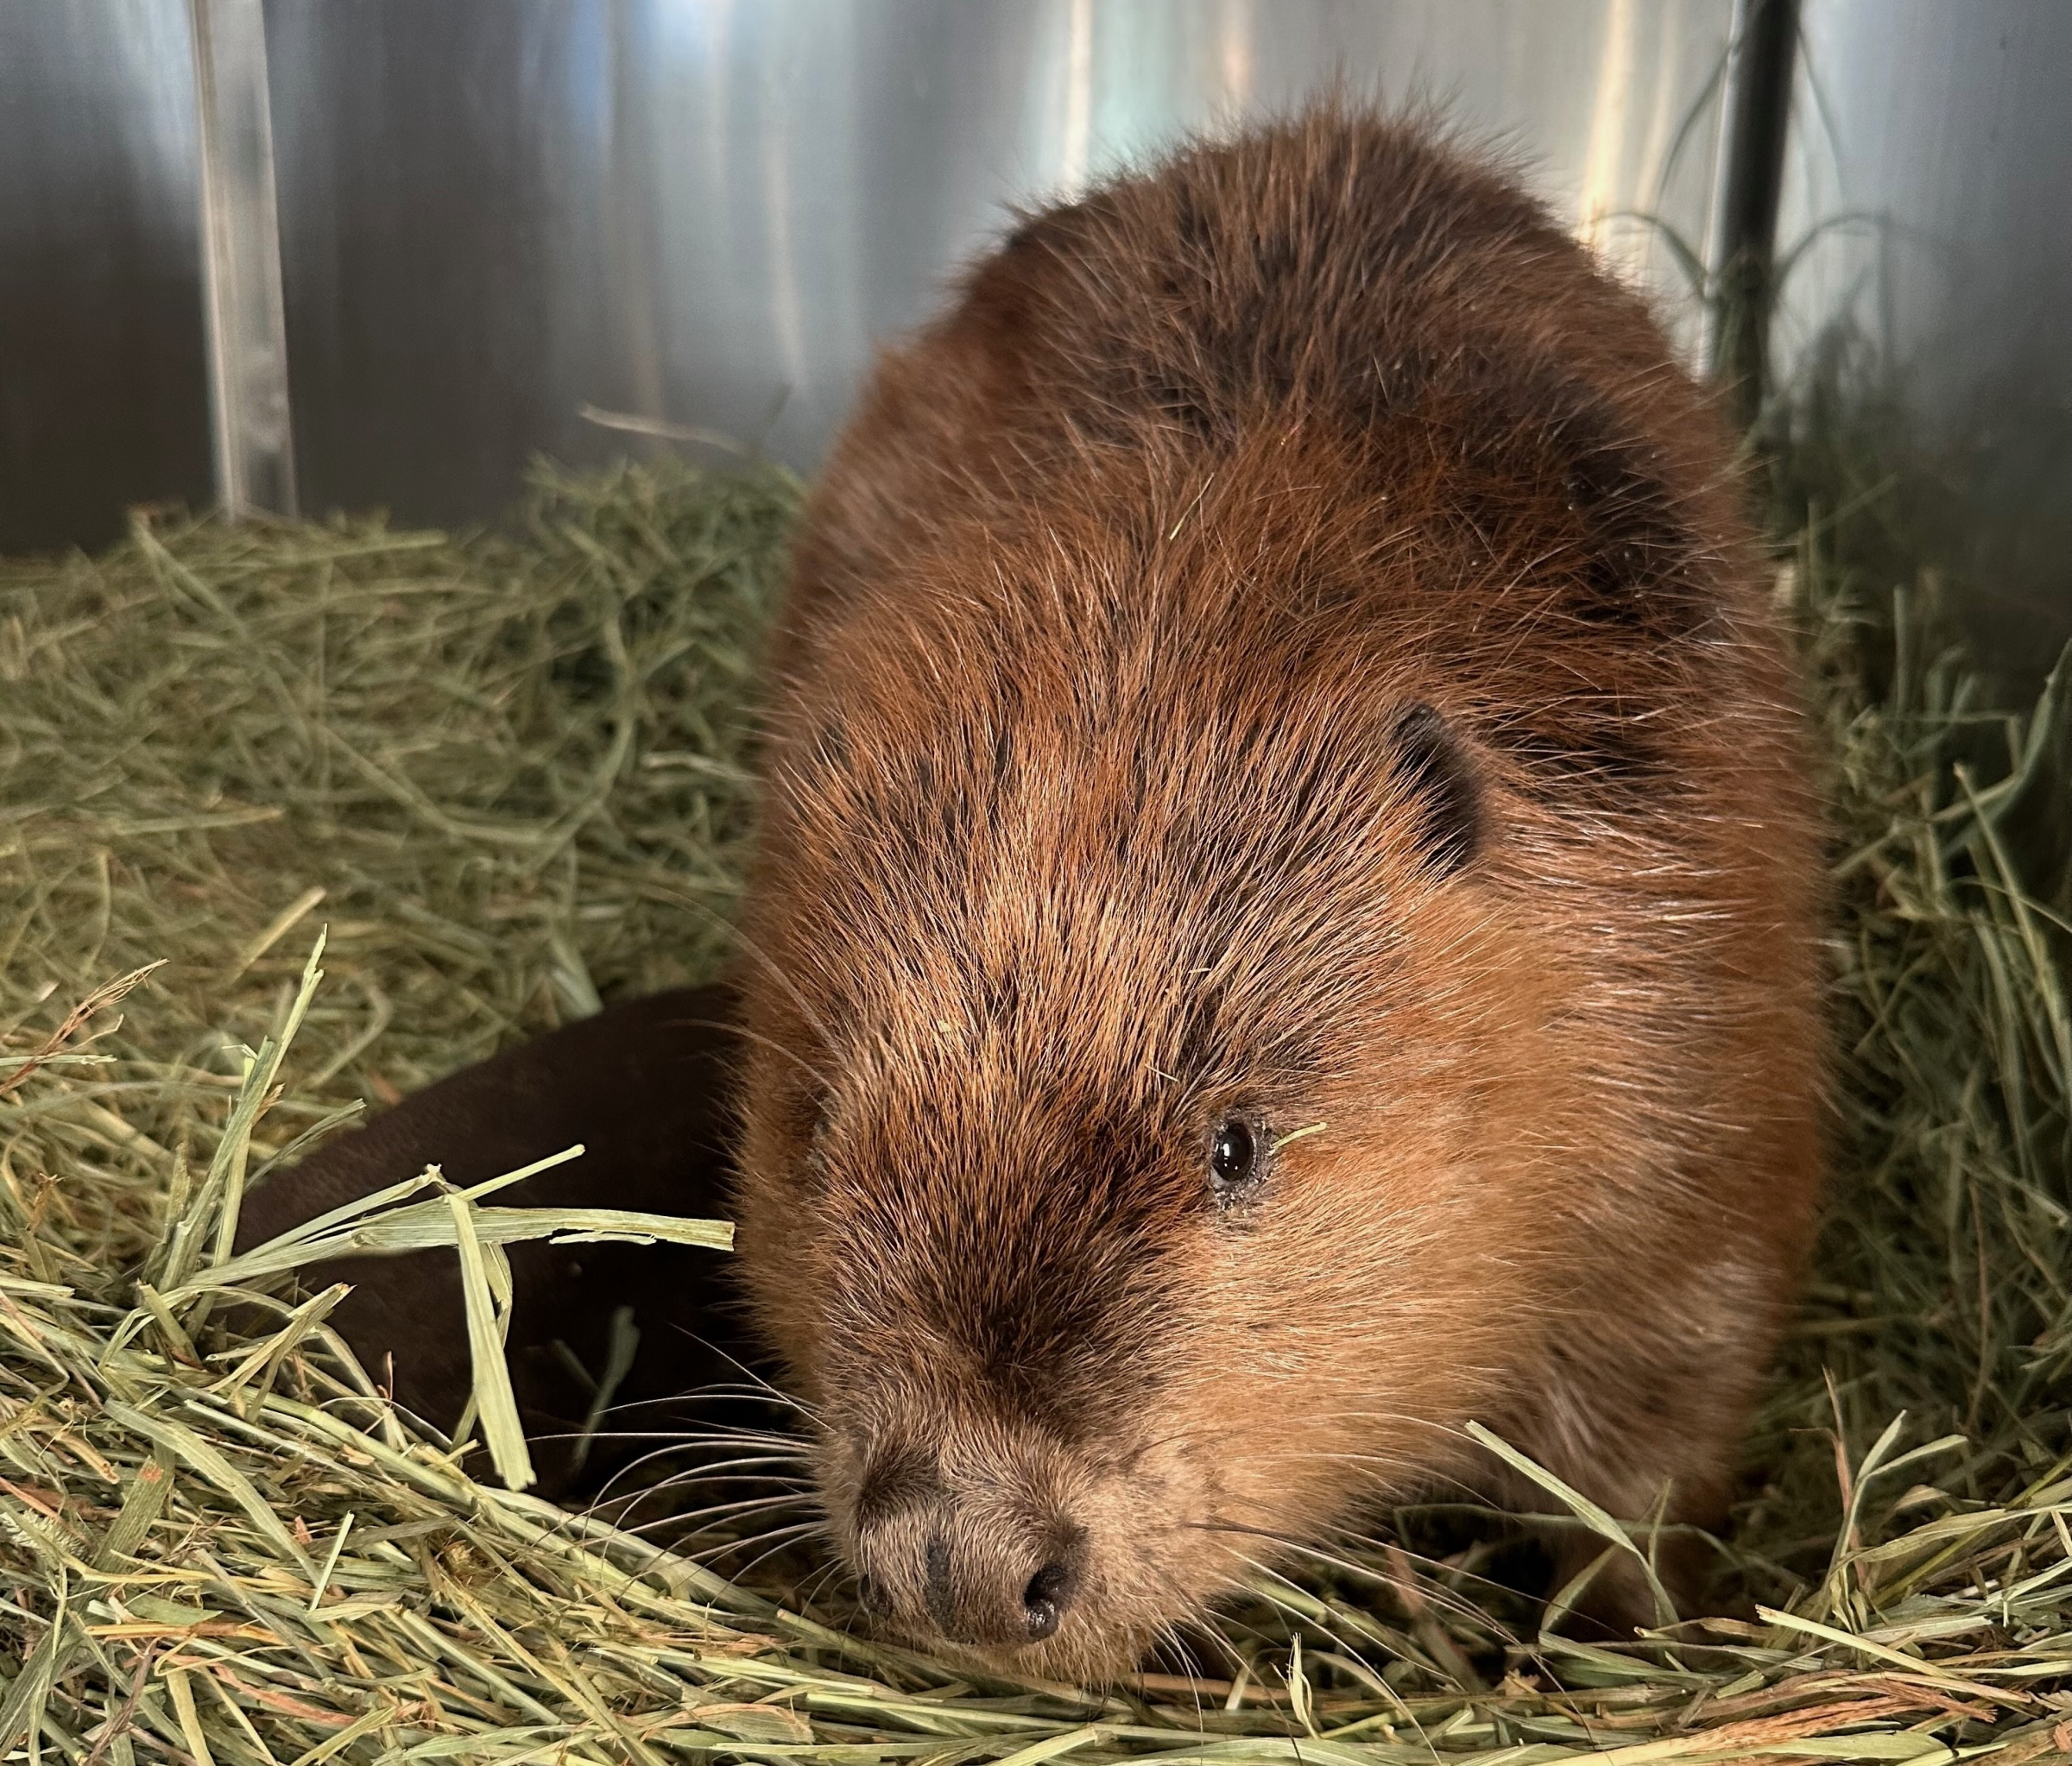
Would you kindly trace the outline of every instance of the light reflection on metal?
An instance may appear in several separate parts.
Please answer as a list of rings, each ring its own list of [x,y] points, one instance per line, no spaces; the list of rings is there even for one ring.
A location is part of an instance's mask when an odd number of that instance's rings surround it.
[[[1197,130],[1281,110],[1335,82],[1355,97],[1444,98],[1463,126],[1516,145],[1542,192],[1611,263],[1654,292],[1695,360],[1705,348],[1690,268],[1719,275],[1729,204],[1721,92],[1736,0],[0,0],[0,547],[105,542],[130,501],[208,493],[194,85],[213,79],[211,249],[225,499],[284,505],[290,467],[278,286],[283,281],[297,403],[292,456],[306,507],[389,507],[402,520],[475,520],[503,508],[536,451],[584,464],[635,448],[733,438],[811,470],[877,347],[930,310],[956,266],[1004,224],[1007,205],[1061,194]],[[2038,655],[2072,620],[2072,232],[2057,222],[2072,181],[2072,4],[2050,0],[1802,0],[1803,52],[1779,235],[1784,306],[1772,332],[1790,373],[1840,315],[1875,342],[1937,425],[1971,438],[2000,543],[1986,569]],[[271,98],[282,272],[269,297],[263,225],[237,230],[267,200],[256,138]],[[197,54],[189,7],[207,16],[212,51]]]
[[[296,508],[286,335],[263,9],[260,0],[189,0],[199,143],[203,284],[218,501],[233,519],[259,511],[293,514]]]
[[[1077,194],[1087,186],[1092,104],[1094,10],[1093,0],[1069,0],[1064,61],[1064,120],[1056,182],[1058,194]]]
[[[1575,207],[1575,224],[1579,236],[1595,244],[1618,199],[1620,152],[1632,122],[1633,39],[1633,0],[1609,0],[1603,19],[1603,45],[1583,157],[1582,177]]]
[[[1962,583],[1962,616],[1993,661],[2023,689],[2035,685],[2072,629],[2072,228],[2065,222],[2072,182],[2072,3],[2049,0],[1804,0],[1792,134],[1777,236],[1782,297],[1772,326],[1772,354],[1785,376],[1805,374],[1841,336],[1854,340],[1857,373],[1877,377],[1913,420],[1907,447],[1937,459],[1937,493],[1906,514],[1929,528],[1949,562],[1945,581]]]
[[[934,308],[958,266],[1008,224],[1010,207],[1065,195],[1198,131],[1286,110],[1334,86],[1355,99],[1441,99],[1463,129],[1519,151],[1537,188],[1614,267],[1649,288],[1690,345],[1698,308],[1655,217],[1687,241],[1701,237],[1712,186],[1717,79],[1733,0],[361,0],[351,8],[274,0],[268,9],[303,502],[309,507],[387,505],[401,519],[445,521],[487,516],[508,501],[531,453],[596,461],[628,440],[578,416],[582,406],[732,437],[810,472],[847,413],[874,350]]]
[[[206,381],[202,347],[191,47],[186,0],[0,0],[0,552],[108,544],[123,531],[125,504],[154,500],[205,501],[211,492]]]
[[[156,0],[180,27],[177,55],[130,76],[138,104],[159,88],[211,81],[210,259],[223,496],[236,506],[385,507],[401,520],[478,520],[507,506],[535,452],[584,464],[624,450],[630,433],[585,420],[585,406],[666,427],[723,433],[811,471],[846,413],[875,349],[928,313],[960,264],[1007,224],[1009,208],[1064,195],[1196,132],[1286,110],[1334,86],[1356,100],[1440,99],[1463,130],[1517,150],[1538,190],[1614,266],[1650,288],[1688,344],[1697,312],[1656,218],[1696,239],[1712,189],[1717,79],[1733,0]],[[253,152],[270,102],[278,193],[278,281],[264,255],[264,155]],[[49,9],[122,32],[148,0],[47,0]],[[291,438],[281,367],[282,293],[295,402]],[[0,0],[0,44],[11,18],[45,8]],[[15,244],[0,174],[0,253]],[[188,54],[190,5],[212,47]],[[88,235],[103,213],[86,199],[72,230]],[[0,115],[0,155],[17,150]]]

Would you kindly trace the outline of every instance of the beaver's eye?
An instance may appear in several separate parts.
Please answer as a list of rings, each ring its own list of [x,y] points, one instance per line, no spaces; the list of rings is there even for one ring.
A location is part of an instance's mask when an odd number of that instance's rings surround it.
[[[1260,1161],[1255,1138],[1251,1126],[1239,1118],[1224,1120],[1215,1130],[1210,1142],[1210,1162],[1211,1181],[1219,1200],[1227,1202],[1236,1199],[1252,1184],[1257,1176]]]

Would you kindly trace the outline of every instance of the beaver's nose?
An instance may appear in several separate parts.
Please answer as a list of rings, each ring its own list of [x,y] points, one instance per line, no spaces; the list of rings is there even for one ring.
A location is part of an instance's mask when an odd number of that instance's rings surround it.
[[[1055,1634],[1083,1580],[1086,1548],[1082,1530],[1065,1523],[1039,1524],[1003,1513],[992,1504],[967,1504],[941,1492],[933,1499],[886,1512],[875,1504],[865,1505],[856,1516],[856,1566],[875,1605],[912,1624],[921,1624],[951,1643],[991,1648],[1010,1648],[1045,1640]]]
[[[1023,1591],[1024,1615],[1031,1641],[1041,1641],[1056,1633],[1062,1611],[1076,1590],[1077,1573],[1071,1561],[1056,1560],[1041,1566]]]
[[[935,1526],[929,1534],[924,1553],[925,1605],[929,1615],[947,1640],[962,1643],[1002,1646],[1044,1641],[1054,1635],[1078,1585],[1084,1540],[1033,1536],[998,1541],[999,1549],[988,1549],[965,1529],[953,1524]]]

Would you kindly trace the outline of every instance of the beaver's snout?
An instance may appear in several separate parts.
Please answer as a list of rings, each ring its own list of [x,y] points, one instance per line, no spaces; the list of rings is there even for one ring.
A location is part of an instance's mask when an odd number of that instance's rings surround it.
[[[904,1458],[881,1460],[860,1486],[854,1512],[851,1553],[866,1605],[903,1625],[957,1644],[989,1649],[1008,1649],[1052,1639],[1084,1581],[1089,1547],[1085,1529],[1014,1486],[1021,1479],[986,1477],[957,1487],[938,1473]]]

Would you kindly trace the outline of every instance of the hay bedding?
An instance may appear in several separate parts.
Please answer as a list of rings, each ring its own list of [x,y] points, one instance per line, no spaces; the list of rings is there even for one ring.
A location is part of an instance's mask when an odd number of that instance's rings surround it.
[[[1511,1531],[1488,1518],[1428,1510],[1255,1590],[1199,1681],[1156,1676],[1106,1693],[972,1681],[850,1635],[845,1611],[767,1566],[740,1586],[681,1554],[521,1494],[386,1403],[284,1271],[309,1246],[225,1263],[238,1195],[366,1098],[384,1101],[613,994],[697,979],[718,958],[749,814],[740,708],[795,489],[774,475],[725,479],[660,466],[536,484],[516,536],[455,540],[362,522],[239,528],[146,516],[112,553],[0,571],[0,1757],[88,1763],[418,1760],[1234,1761],[1537,1763],[1607,1750],[1620,1761],[2036,1759],[2072,1754],[2072,1193],[2066,1157],[2072,1022],[2060,981],[2068,716],[2056,684],[2030,717],[1993,716],[1887,571],[1864,574],[1890,495],[1800,525],[1784,582],[1804,614],[1836,775],[1841,1173],[1813,1289],[1755,1439],[1731,1560],[1749,1618],[1696,1620],[1622,1647],[1588,1646],[1539,1631]],[[494,1379],[498,1244],[551,1225],[426,1190],[352,1230],[456,1244],[474,1274],[483,1427],[518,1477]]]

